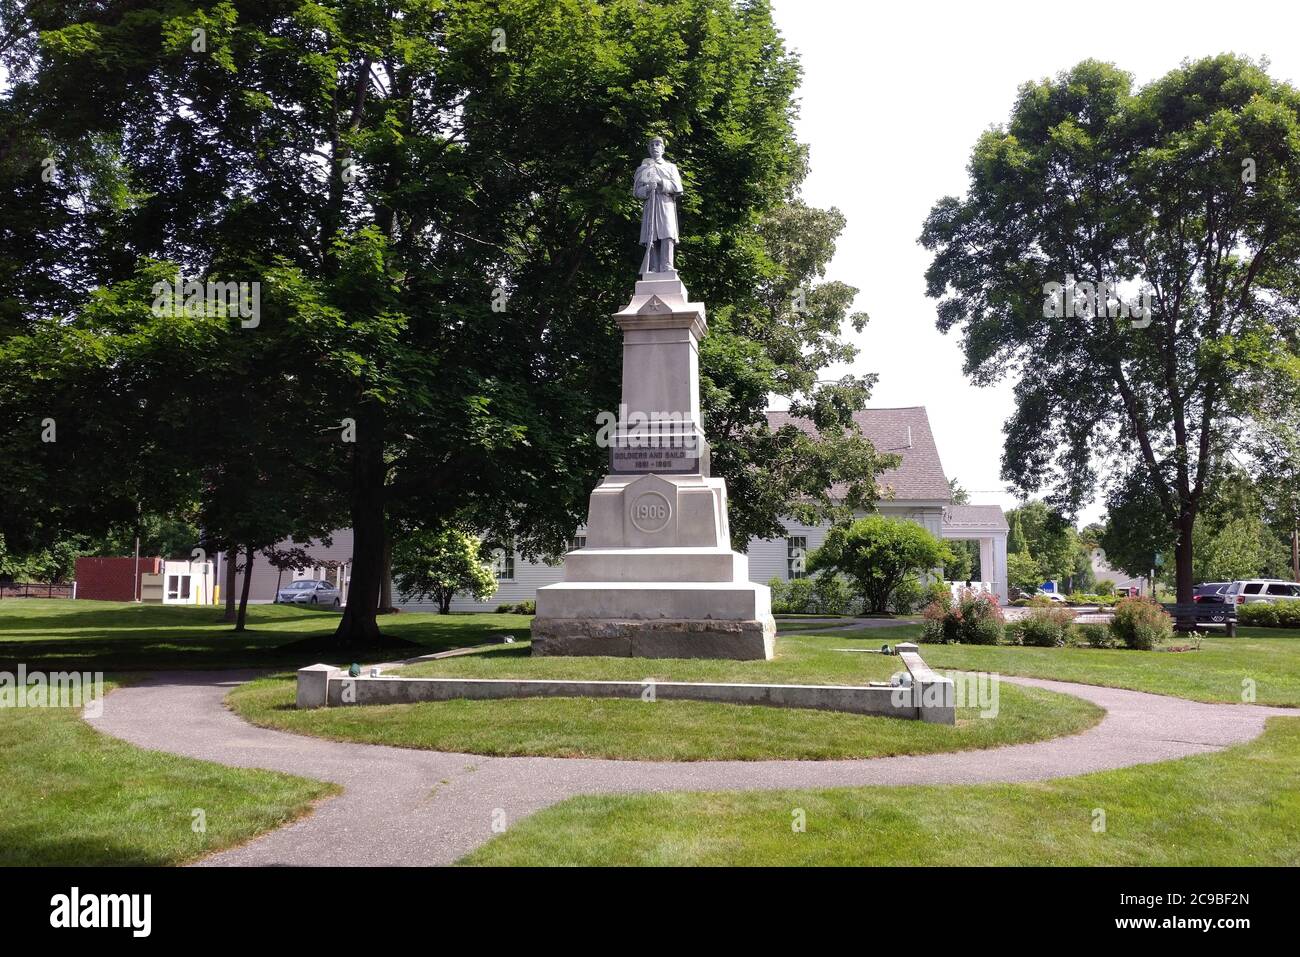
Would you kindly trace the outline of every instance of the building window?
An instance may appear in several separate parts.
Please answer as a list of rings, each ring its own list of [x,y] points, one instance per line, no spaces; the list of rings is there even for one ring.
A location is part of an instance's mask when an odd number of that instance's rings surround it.
[[[513,581],[515,576],[514,557],[513,550],[498,549],[493,552],[493,567],[498,582],[508,582]]]
[[[585,548],[587,540],[585,536],[575,536],[569,543],[569,550],[572,551]]]
[[[787,579],[792,580],[806,577],[807,538],[803,536],[793,536],[787,538]]]
[[[168,575],[167,580],[167,600],[186,600],[190,597],[191,576],[187,575]]]

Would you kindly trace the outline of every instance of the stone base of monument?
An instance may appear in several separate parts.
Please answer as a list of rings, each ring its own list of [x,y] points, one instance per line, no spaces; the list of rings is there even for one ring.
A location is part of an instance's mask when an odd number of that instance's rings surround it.
[[[775,629],[767,586],[749,582],[747,557],[731,550],[725,482],[709,476],[709,456],[700,413],[697,345],[707,331],[703,304],[692,303],[676,272],[648,273],[637,285],[630,304],[614,316],[624,332],[622,402],[612,440],[610,472],[590,495],[585,547],[565,555],[565,581],[538,589],[536,615],[532,627],[532,652],[538,655],[606,655],[623,657],[764,659],[773,657]]]
[[[537,618],[532,627],[532,650],[535,655],[585,655],[657,658],[720,658],[744,660],[771,659],[774,649],[775,625],[770,615],[766,620],[666,619],[645,620]]]

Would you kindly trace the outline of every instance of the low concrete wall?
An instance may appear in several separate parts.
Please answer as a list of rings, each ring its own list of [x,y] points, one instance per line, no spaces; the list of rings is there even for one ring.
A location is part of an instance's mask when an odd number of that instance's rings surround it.
[[[373,677],[352,677],[327,665],[317,664],[298,671],[297,708],[306,708],[426,702],[459,699],[495,699],[545,697],[593,697],[656,700],[690,700],[775,707],[802,708],[894,717],[955,725],[953,682],[929,670],[916,652],[904,652],[900,656],[914,679],[911,687],[627,681]]]
[[[913,678],[918,714],[921,721],[951,725],[955,724],[955,687],[952,680],[933,671],[920,657],[918,646],[911,643],[901,643],[896,646],[896,651]]]

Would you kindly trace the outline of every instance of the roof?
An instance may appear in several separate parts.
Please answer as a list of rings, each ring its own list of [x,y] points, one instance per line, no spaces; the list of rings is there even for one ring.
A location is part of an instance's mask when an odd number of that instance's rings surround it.
[[[902,460],[899,468],[884,471],[878,478],[877,483],[882,490],[892,489],[893,500],[936,500],[946,502],[950,500],[951,490],[942,466],[925,407],[916,407],[867,409],[854,414],[854,419],[864,437],[880,452],[900,455]],[[807,432],[813,431],[810,421],[782,412],[767,412],[769,424],[774,430],[789,423]]]
[[[950,505],[944,509],[943,522],[944,526],[958,526],[970,528],[984,528],[992,530],[1010,530],[1002,509],[999,505]]]

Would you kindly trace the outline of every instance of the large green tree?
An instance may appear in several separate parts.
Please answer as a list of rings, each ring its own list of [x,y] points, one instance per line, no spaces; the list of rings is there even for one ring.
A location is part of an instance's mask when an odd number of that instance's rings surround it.
[[[871,613],[885,613],[891,596],[908,579],[940,568],[953,559],[950,547],[917,522],[890,519],[880,515],[870,515],[848,524],[837,525],[831,529],[823,545],[808,557],[808,570],[813,573],[843,574],[850,579]]]
[[[498,584],[491,565],[481,553],[481,540],[475,535],[458,529],[441,529],[434,531],[421,531],[402,536],[394,548],[393,567],[401,599],[435,600],[442,614],[449,614],[451,601],[457,593],[466,593],[479,602],[485,600],[495,592]]]
[[[1041,576],[1061,582],[1073,575],[1078,543],[1077,533],[1063,514],[1041,501],[1032,500],[1008,512],[1008,522],[1014,522],[1018,535],[1016,542],[1018,552],[1021,542],[1038,564]],[[1009,552],[1012,539],[1009,535]]]
[[[839,336],[854,290],[821,279],[843,219],[797,202],[806,156],[792,134],[798,71],[762,1],[392,0],[109,1],[91,4],[8,3],[14,87],[4,95],[5,129],[23,134],[5,174],[50,208],[24,229],[43,245],[25,275],[77,275],[77,284],[40,292],[0,248],[0,297],[14,326],[37,333],[8,350],[10,369],[20,369],[42,347],[60,396],[0,396],[23,424],[8,474],[29,491],[63,468],[44,511],[21,522],[34,537],[86,519],[98,496],[70,463],[99,453],[118,429],[147,448],[122,455],[112,499],[122,511],[204,496],[217,538],[232,544],[258,515],[281,515],[283,502],[258,497],[291,466],[312,465],[314,482],[341,490],[355,541],[349,602],[336,636],[341,643],[372,641],[393,528],[473,527],[530,555],[557,554],[580,521],[607,454],[593,443],[597,412],[617,405],[620,339],[610,315],[626,301],[640,259],[630,178],[649,132],[665,135],[685,181],[681,267],[695,297],[709,303],[711,327],[702,358],[702,387],[716,470],[734,486],[736,534],[771,532],[785,512],[821,513],[874,499],[871,475],[884,463],[848,425],[867,395],[868,379],[818,385],[817,369],[852,355]],[[219,448],[195,442],[163,447],[136,399],[177,418],[200,389],[162,394],[176,377],[160,360],[182,335],[210,342],[226,333],[200,323],[160,324],[128,306],[129,292],[152,261],[173,262],[186,277],[260,281],[282,301],[266,300],[261,327],[238,331],[248,363],[221,361],[220,351],[190,348],[180,367],[223,394]],[[90,339],[89,290],[117,289],[122,354],[152,357],[85,427],[69,432],[58,456],[32,456],[33,430],[49,406],[71,415],[124,366],[76,351]],[[815,428],[769,430],[761,414],[770,393],[783,395]],[[320,442],[294,451],[272,443],[265,428],[280,408],[284,426]],[[254,395],[245,415],[229,398],[272,379],[278,356],[284,401]],[[39,180],[41,153],[56,155],[57,176]],[[838,482],[844,504],[826,494]]]
[[[1141,481],[1174,545],[1178,601],[1191,601],[1194,529],[1215,465],[1233,439],[1235,417],[1249,416],[1264,378],[1297,375],[1300,271],[1300,93],[1248,59],[1225,54],[1185,64],[1138,90],[1126,72],[1089,59],[1061,76],[1023,85],[1009,121],[982,134],[971,156],[969,194],[940,200],[926,221],[921,241],[935,256],[927,274],[929,295],[939,300],[939,328],[962,330],[967,372],[980,384],[1014,375],[1016,410],[1006,429],[1003,476],[1025,493],[1051,486],[1054,502],[1072,514],[1095,486],[1099,461],[1112,460],[1124,481]],[[1121,310],[1119,306],[1145,292],[1152,309]],[[1083,282],[1116,287],[1093,296]]]

